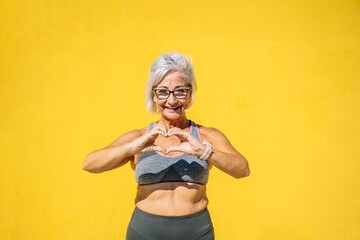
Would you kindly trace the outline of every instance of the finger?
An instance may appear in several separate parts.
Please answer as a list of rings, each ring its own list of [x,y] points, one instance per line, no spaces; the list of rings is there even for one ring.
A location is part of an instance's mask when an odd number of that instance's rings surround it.
[[[154,129],[157,128],[158,129],[162,129],[166,135],[167,132],[166,127],[160,123],[156,124],[156,125]]]
[[[156,127],[161,127],[165,129],[166,131],[166,128],[163,124],[159,123],[158,124],[157,122]]]
[[[158,127],[153,129],[148,133],[157,132],[161,132],[161,136],[162,135],[166,136],[167,133],[165,128],[161,127]]]
[[[184,140],[184,139],[189,142],[192,146],[199,145],[201,144],[199,140],[193,135],[189,132],[178,128],[173,128],[169,130],[168,136],[175,135],[179,136],[180,139]]]
[[[145,134],[146,138],[149,139],[153,139],[157,137],[159,135],[166,136],[166,132],[165,134],[164,131],[161,129],[155,129]]]
[[[173,128],[169,129],[169,131],[185,131],[177,127],[171,127]]]
[[[174,146],[176,147],[170,147],[166,150],[166,154],[170,153],[171,152],[178,151],[182,152],[183,149],[179,146]]]
[[[155,145],[147,147],[146,147],[141,150],[141,153],[145,153],[149,152],[156,151],[164,153],[166,152],[165,149],[159,146],[153,146]]]
[[[168,133],[183,132],[184,132],[184,133],[188,131],[185,131],[179,128],[175,127],[174,127],[170,129],[169,129]]]
[[[185,139],[188,139],[192,136],[190,136],[191,134],[185,131],[178,129],[170,129],[170,130],[167,135],[170,136],[175,135]]]
[[[177,146],[169,147],[166,151],[166,153],[177,151],[184,152],[182,153],[192,154],[192,152],[191,148],[190,148],[188,143],[183,143]]]
[[[137,140],[138,144],[142,145],[149,144],[150,142],[155,140],[155,138],[159,135],[163,135],[164,137],[164,133],[160,130],[158,128],[158,130],[150,132],[148,132],[140,138]]]

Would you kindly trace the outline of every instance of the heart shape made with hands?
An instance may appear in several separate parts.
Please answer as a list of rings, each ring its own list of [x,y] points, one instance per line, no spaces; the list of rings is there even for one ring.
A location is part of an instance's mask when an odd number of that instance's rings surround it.
[[[179,146],[182,142],[180,138],[178,136],[174,135],[170,136],[166,136],[158,135],[153,143],[153,145],[162,147],[165,151],[166,152],[168,148],[176,146]],[[177,155],[181,152],[171,152],[172,154],[170,155]]]

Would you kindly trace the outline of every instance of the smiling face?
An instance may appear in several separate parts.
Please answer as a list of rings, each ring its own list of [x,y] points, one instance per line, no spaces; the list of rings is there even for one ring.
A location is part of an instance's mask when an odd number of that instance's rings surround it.
[[[184,115],[187,108],[188,107],[191,94],[190,89],[185,99],[178,99],[174,97],[174,94],[170,94],[168,98],[164,100],[159,100],[155,94],[154,95],[153,99],[155,103],[159,113],[165,118],[171,120],[175,120]],[[178,71],[174,71],[166,74],[162,81],[158,84],[155,88],[167,89],[171,91],[179,88],[188,87],[188,83],[187,83],[183,74]]]

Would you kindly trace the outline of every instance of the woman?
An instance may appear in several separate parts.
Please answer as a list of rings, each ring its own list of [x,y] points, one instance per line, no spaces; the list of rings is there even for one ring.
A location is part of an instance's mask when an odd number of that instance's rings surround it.
[[[149,239],[153,240],[170,239],[214,239],[214,230],[207,206],[206,185],[209,175],[209,170],[213,165],[228,174],[236,178],[247,177],[250,173],[247,160],[232,146],[224,134],[214,128],[201,126],[186,118],[186,110],[192,105],[196,88],[196,82],[193,72],[193,65],[190,56],[179,53],[164,53],[151,65],[146,93],[146,99],[147,109],[152,113],[159,113],[161,116],[159,120],[139,130],[134,130],[124,134],[108,146],[88,154],[82,166],[84,170],[94,173],[99,173],[117,168],[129,162],[135,171],[135,175],[138,185],[134,211],[127,230],[126,240]]]

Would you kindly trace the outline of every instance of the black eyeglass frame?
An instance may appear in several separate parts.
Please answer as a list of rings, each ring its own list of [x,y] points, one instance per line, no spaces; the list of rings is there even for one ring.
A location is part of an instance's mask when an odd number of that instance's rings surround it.
[[[182,87],[178,88],[173,90],[173,91],[163,88],[156,88],[152,90],[155,92],[156,97],[160,100],[164,100],[168,99],[171,93],[173,94],[174,98],[179,99],[186,99],[186,98],[188,95],[190,88],[188,87]],[[186,91],[186,93],[184,97],[183,98],[179,98],[175,96],[174,92],[178,90],[182,90],[185,89]],[[157,91],[158,90],[167,90],[168,92],[168,96],[165,98],[159,98]]]

